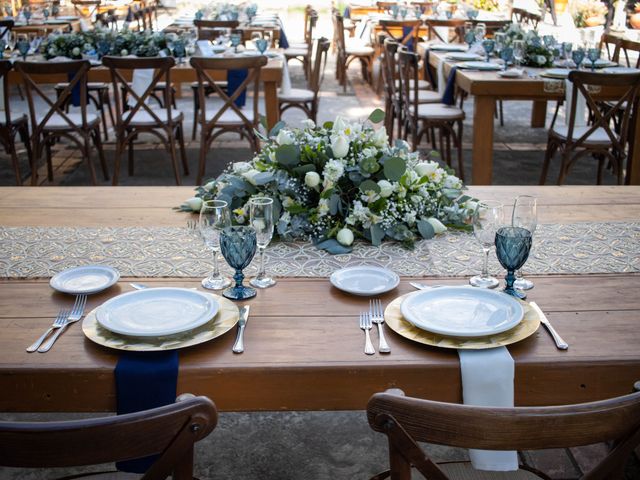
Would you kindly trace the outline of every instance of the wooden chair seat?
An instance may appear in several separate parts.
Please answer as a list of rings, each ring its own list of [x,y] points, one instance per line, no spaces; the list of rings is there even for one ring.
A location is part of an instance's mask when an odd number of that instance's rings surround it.
[[[464,119],[465,114],[462,109],[440,103],[432,103],[430,104],[424,104],[418,105],[417,113],[418,119],[439,120],[453,120]],[[411,112],[415,111],[414,107],[410,105]]]
[[[611,140],[603,128],[597,128],[584,142],[585,145],[610,145]],[[568,134],[568,127],[564,125],[555,125],[552,129],[552,133],[559,137],[561,139],[566,139]],[[584,126],[582,127],[574,127],[572,138],[575,141],[582,137],[589,129],[591,127]]]
[[[278,99],[284,101],[301,102],[312,101],[314,97],[314,92],[310,90],[306,89],[291,89],[288,94],[279,93]]]
[[[504,472],[482,471],[474,469],[470,462],[452,462],[448,463],[439,463],[438,465],[443,472],[452,480],[540,480],[546,478],[526,470],[519,469],[518,471]]]
[[[87,90],[90,91],[94,91],[99,90],[108,89],[109,85],[105,82],[87,82]],[[56,84],[54,88],[57,90],[64,89],[68,84],[68,82],[61,82]]]
[[[289,58],[293,57],[302,56],[307,56],[311,53],[310,52],[308,48],[288,48],[284,50],[284,55]]]
[[[420,104],[441,103],[442,97],[437,91],[431,90],[418,90],[418,101]]]
[[[290,42],[289,47],[286,51],[285,49],[285,53],[290,49],[303,49],[308,50],[310,47],[310,45],[304,42],[300,42],[302,43],[291,43]]]
[[[56,113],[49,118],[44,126],[44,130],[65,130],[69,128],[69,124],[61,115]],[[68,113],[67,115],[74,124],[82,124],[82,117],[81,113]],[[99,118],[97,114],[91,113],[87,113],[87,124],[92,125],[99,122]],[[35,116],[38,123],[42,122],[44,118],[44,114],[39,114]]]
[[[423,79],[419,79],[418,82],[418,89],[423,90],[427,90],[431,89],[431,85],[428,81]],[[412,78],[409,83],[409,88],[412,89],[414,88],[414,82]],[[396,80],[396,90],[400,90],[400,80]]]
[[[125,112],[124,119],[131,127],[150,126],[157,125],[157,120],[149,112],[137,110],[132,119],[130,113]],[[163,124],[168,124],[168,111],[165,109],[154,109],[153,110]],[[171,110],[171,118],[172,122],[177,122],[182,121],[183,117],[182,112],[175,110]]]
[[[221,126],[244,125],[245,122],[241,118],[234,110],[226,109],[216,121],[216,124]],[[206,121],[209,122],[216,116],[224,104],[219,101],[215,101],[207,104],[207,111],[205,117]],[[241,109],[243,113],[249,122],[254,122],[255,118],[253,110],[248,108],[246,109]]]

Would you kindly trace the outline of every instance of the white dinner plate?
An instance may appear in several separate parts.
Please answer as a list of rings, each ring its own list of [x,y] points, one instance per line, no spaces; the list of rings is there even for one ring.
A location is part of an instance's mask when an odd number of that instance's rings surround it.
[[[446,59],[449,60],[460,61],[481,60],[483,57],[477,54],[466,52],[460,52],[458,53],[452,53],[448,55],[447,55]]]
[[[465,44],[447,44],[441,43],[443,44],[433,44],[428,47],[430,50],[441,51],[460,52],[464,52],[468,50],[468,46]]]
[[[468,61],[456,65],[460,68],[467,69],[483,70],[490,71],[500,70],[503,68],[500,64],[488,62],[480,61]]]
[[[99,292],[111,286],[117,282],[120,276],[119,272],[115,269],[109,266],[93,265],[71,268],[58,273],[51,278],[50,282],[50,286],[56,290],[65,293],[77,295],[82,294],[90,294]]]
[[[551,68],[541,73],[541,76],[564,79],[567,78],[571,70],[564,68]]]
[[[164,287],[145,289],[126,293],[113,298],[103,304],[96,312],[97,320],[101,326],[113,332],[124,335],[145,337],[170,335],[194,329],[212,319],[218,311],[219,307],[217,300],[210,295],[190,289]]]
[[[629,67],[606,67],[608,68],[604,68],[600,71],[603,73],[614,74],[633,74],[640,73],[640,69],[633,68]]]
[[[79,20],[78,19],[80,18],[76,16],[59,16],[55,18],[58,20],[69,21]]]
[[[504,293],[480,288],[468,287],[441,287],[417,292],[408,296],[401,304],[401,311],[404,318],[417,327],[437,334],[461,337],[473,337],[497,334],[508,330],[514,327],[522,320],[524,313],[523,307],[516,299]]]
[[[360,266],[358,267],[350,267],[335,271],[330,277],[330,282],[337,288],[346,292],[362,296],[368,296],[377,295],[391,290],[397,287],[399,283],[399,277],[396,273],[384,268],[372,266]]]

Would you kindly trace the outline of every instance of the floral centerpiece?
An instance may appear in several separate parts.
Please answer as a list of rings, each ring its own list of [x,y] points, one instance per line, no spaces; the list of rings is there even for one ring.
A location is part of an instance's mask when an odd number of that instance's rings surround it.
[[[180,207],[183,211],[199,211],[203,200],[220,199],[227,201],[233,213],[233,221],[238,224],[247,224],[249,212],[248,203],[253,196],[267,196],[274,199],[274,220],[277,235],[284,240],[313,240],[318,247],[333,253],[349,252],[355,237],[378,245],[385,239],[395,240],[410,248],[418,238],[428,239],[450,227],[466,229],[474,206],[471,198],[463,194],[464,186],[461,180],[432,160],[421,160],[418,152],[410,152],[408,144],[402,140],[390,147],[384,126],[375,130],[372,125],[381,121],[385,114],[377,109],[365,123],[349,123],[340,117],[319,127],[307,119],[302,129],[290,129],[280,123],[266,136],[260,135],[264,143],[262,150],[250,161],[231,164],[219,177],[198,188],[196,195]]]
[[[46,60],[57,57],[66,57],[72,59],[81,59],[84,55],[88,54],[95,49],[95,45],[91,36],[83,33],[68,33],[64,34],[53,34],[43,40],[40,46],[40,51]]]
[[[525,44],[525,54],[523,64],[526,66],[542,68],[547,68],[552,66],[554,57],[553,52],[550,48],[546,46],[536,30],[526,30],[519,24],[514,22],[502,29],[506,34],[506,41],[509,46],[516,40],[522,40]]]
[[[608,6],[604,3],[594,0],[577,0],[573,3],[572,12],[574,23],[577,28],[600,26],[606,24],[606,16],[608,12]]]

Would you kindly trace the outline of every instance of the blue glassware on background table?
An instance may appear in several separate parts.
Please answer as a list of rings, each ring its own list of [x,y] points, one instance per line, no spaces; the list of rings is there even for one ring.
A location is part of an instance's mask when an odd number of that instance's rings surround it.
[[[467,10],[467,16],[470,20],[474,20],[478,17],[479,11],[476,9],[471,9]]]
[[[513,43],[513,56],[515,63],[516,68],[519,68],[525,58],[526,48],[525,42],[522,40],[515,40]]]
[[[197,10],[195,14],[195,19],[198,20],[202,20],[204,16],[204,14],[202,10]]]
[[[453,15],[453,11],[451,10],[446,10],[445,13],[446,19],[452,19]]]
[[[475,43],[476,39],[476,38],[475,34],[473,30],[466,32],[464,38],[465,42],[469,45],[469,48]]]
[[[507,270],[507,274],[505,278],[506,284],[504,292],[520,299],[525,299],[527,295],[523,292],[514,288],[514,283],[516,279],[515,272],[523,266],[528,258],[532,241],[532,236],[530,231],[520,227],[513,227],[509,226],[500,228],[497,232],[495,238],[496,254],[501,265]]]
[[[243,281],[245,277],[243,271],[251,262],[256,253],[257,245],[256,231],[252,227],[242,226],[226,227],[220,234],[220,245],[222,254],[229,265],[236,271],[233,277],[235,281],[235,286],[230,287],[223,291],[223,296],[231,299],[238,300],[246,299],[254,297],[257,293],[254,288],[244,286]]]
[[[269,44],[269,43],[266,39],[262,38],[257,38],[254,42],[255,45],[260,54],[264,54],[268,48]]]
[[[401,9],[400,7],[399,13],[402,19],[404,20],[406,17],[408,13],[408,12],[407,8],[403,7]]]
[[[234,49],[234,53],[238,53],[238,46],[240,45],[242,37],[240,33],[232,33],[230,36],[231,45]]]
[[[30,19],[32,15],[32,13],[29,7],[25,7],[23,10],[23,14],[26,21],[26,24],[29,25],[30,23]]]
[[[54,4],[52,7],[51,12],[54,18],[56,18],[59,14],[59,7],[58,5],[54,3]]]
[[[495,48],[495,41],[490,39],[486,39],[482,41],[482,45],[485,52],[486,58],[486,60],[487,64],[490,60],[490,57]]]
[[[476,42],[481,42],[484,38],[486,34],[486,24],[482,23],[477,23],[474,29],[475,36]]]
[[[44,8],[42,11],[43,16],[46,23],[48,20],[48,18],[50,14],[50,12],[48,8]]]
[[[587,54],[587,56],[591,63],[591,67],[592,71],[595,71],[595,65],[597,61],[600,57],[601,52],[599,48],[589,48]]]
[[[390,8],[391,14],[394,19],[396,19],[398,18],[399,10],[399,6],[397,5],[392,5]]]
[[[572,51],[572,59],[576,66],[576,69],[580,70],[580,65],[581,65],[585,57],[585,53],[583,49],[579,48]]]
[[[186,55],[186,49],[185,42],[181,39],[177,39],[174,43],[173,48],[174,56],[175,56],[177,60],[177,64],[182,64],[184,63],[184,59]]]
[[[24,61],[26,61],[27,56],[30,49],[30,42],[24,37],[19,40],[18,41],[16,46],[17,46],[18,51],[22,56]]]
[[[513,48],[511,47],[504,47],[500,52],[500,58],[503,60],[504,64],[504,70],[506,71],[508,67],[509,63],[511,63],[513,59]]]
[[[515,198],[511,221],[511,225],[515,227],[520,227],[530,231],[533,237],[538,222],[537,215],[537,198],[530,195],[521,195]],[[514,284],[514,288],[521,290],[528,290],[534,287],[533,282],[523,277],[521,270],[516,270],[516,280]]]
[[[572,61],[572,56],[573,44],[570,42],[563,42],[562,45],[562,54],[565,61],[567,67],[569,66],[571,59]]]

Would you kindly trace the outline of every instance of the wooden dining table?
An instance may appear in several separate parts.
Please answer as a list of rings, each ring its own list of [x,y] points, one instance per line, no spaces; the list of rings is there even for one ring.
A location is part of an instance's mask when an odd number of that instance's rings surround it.
[[[231,353],[236,329],[207,343],[181,350],[177,391],[210,396],[223,411],[311,410],[363,410],[370,395],[394,386],[403,389],[408,395],[450,402],[461,402],[460,366],[457,351],[420,345],[387,329],[391,354],[364,355],[364,338],[357,321],[359,312],[368,308],[368,298],[353,296],[332,287],[327,277],[280,277],[275,287],[259,291],[256,298],[237,305],[251,305],[243,355]],[[528,292],[530,300],[535,300],[570,346],[567,351],[558,350],[547,331],[541,328],[530,337],[507,348],[515,360],[515,404],[520,405],[543,405],[585,402],[629,393],[640,378],[640,276],[637,269],[604,274],[529,275],[536,287]],[[28,353],[24,350],[49,326],[59,309],[70,306],[73,297],[53,291],[47,278],[8,278],[8,263],[15,263],[18,271],[22,260],[18,254],[2,260],[3,276],[0,281],[0,411],[113,411],[116,403],[114,373],[119,351],[102,347],[85,338],[80,325],[72,325],[48,354]],[[12,229],[35,226],[60,234],[61,227],[184,227],[192,215],[171,209],[193,194],[191,187],[4,187],[0,189],[0,242],[7,248],[12,241]],[[468,194],[484,199],[497,199],[509,204],[518,193],[538,196],[540,223],[570,225],[591,222],[637,222],[640,217],[640,187],[522,187],[493,187],[472,187]],[[153,286],[200,287],[200,277],[123,277],[113,287],[89,297],[87,307],[90,311],[120,293],[131,291],[131,280]],[[434,284],[467,285],[468,276],[417,277],[418,281]],[[408,282],[417,278],[402,277],[397,288],[379,297],[385,305],[398,296],[414,290]],[[78,262],[109,263],[109,259],[77,258]],[[45,258],[55,259],[57,252],[45,251]],[[57,245],[62,249],[65,239],[59,238]],[[178,261],[177,257],[167,257],[165,262]]]
[[[457,86],[473,97],[474,105],[472,128],[473,132],[472,151],[472,184],[477,185],[492,185],[493,165],[494,114],[497,100],[528,100],[533,102],[531,124],[532,128],[545,128],[547,103],[564,99],[564,91],[546,88],[551,79],[539,76],[545,69],[526,67],[528,74],[520,78],[500,78],[495,71],[457,70],[456,81]],[[627,166],[629,183],[633,185],[640,185],[640,148],[634,148]],[[455,63],[446,60],[446,56],[451,52],[430,51],[429,64],[436,69],[440,62],[444,62],[445,79]],[[605,91],[598,94],[598,98],[605,100],[613,100],[620,94],[620,90],[611,90],[608,98]],[[635,122],[635,132],[630,133],[629,139],[640,138],[640,122]]]

